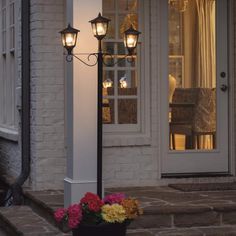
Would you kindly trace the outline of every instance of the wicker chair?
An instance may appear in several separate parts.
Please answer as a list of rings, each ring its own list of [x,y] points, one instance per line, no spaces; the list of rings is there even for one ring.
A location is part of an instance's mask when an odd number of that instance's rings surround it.
[[[216,94],[215,89],[207,88],[176,88],[173,97],[173,102],[171,105],[170,137],[172,141],[172,146],[174,150],[176,149],[175,138],[175,134],[185,135],[186,139],[185,148],[190,149],[200,148],[200,135],[212,135],[213,139],[213,148],[215,148],[216,121],[216,113],[215,109],[216,103]]]

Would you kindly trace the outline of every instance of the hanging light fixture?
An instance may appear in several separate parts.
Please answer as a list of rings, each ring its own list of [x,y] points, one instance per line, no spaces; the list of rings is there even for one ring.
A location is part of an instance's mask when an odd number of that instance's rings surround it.
[[[169,0],[169,5],[180,12],[184,12],[187,8],[188,2],[188,0]]]

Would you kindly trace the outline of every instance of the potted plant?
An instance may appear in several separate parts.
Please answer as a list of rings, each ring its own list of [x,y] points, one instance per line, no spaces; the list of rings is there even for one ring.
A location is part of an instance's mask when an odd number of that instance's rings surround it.
[[[103,199],[100,199],[98,195],[89,192],[88,191],[78,204],[71,205],[67,208],[60,208],[55,211],[54,216],[57,222],[67,222],[69,228],[71,228],[74,236],[95,236],[99,235],[106,236],[126,236],[126,228],[129,223],[138,216],[142,214],[142,211],[137,200],[133,198],[127,197],[122,193],[116,193],[108,195]]]

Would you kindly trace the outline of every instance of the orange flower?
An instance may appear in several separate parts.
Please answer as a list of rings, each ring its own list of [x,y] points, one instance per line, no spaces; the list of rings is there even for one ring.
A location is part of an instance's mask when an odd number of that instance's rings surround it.
[[[144,213],[143,212],[141,208],[140,209],[139,201],[135,199],[129,198],[122,200],[121,204],[124,208],[126,212],[127,219],[131,219],[130,220],[134,219],[140,215]]]

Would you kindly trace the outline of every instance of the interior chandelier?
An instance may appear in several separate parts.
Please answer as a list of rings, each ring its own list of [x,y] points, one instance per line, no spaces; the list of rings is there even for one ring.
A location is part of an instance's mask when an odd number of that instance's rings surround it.
[[[180,12],[184,12],[187,8],[188,0],[169,0],[169,5],[174,8]]]

